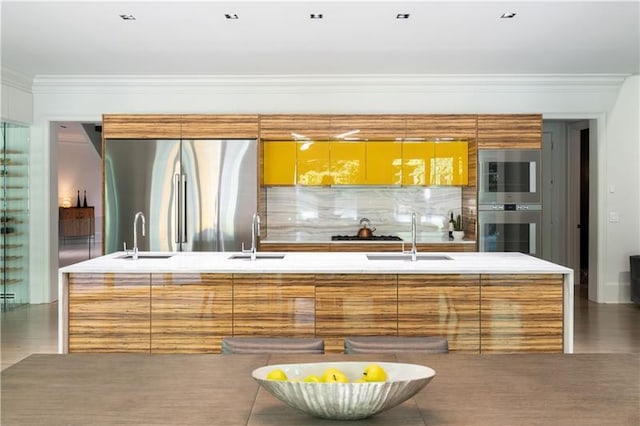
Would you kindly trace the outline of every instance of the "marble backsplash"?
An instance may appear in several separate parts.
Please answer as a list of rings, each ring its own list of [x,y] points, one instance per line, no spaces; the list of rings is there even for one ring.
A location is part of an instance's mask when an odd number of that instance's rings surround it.
[[[450,211],[454,213],[454,217],[461,212],[461,187],[403,187],[399,188],[383,187],[268,187],[264,195],[266,199],[266,218],[261,239],[271,241],[295,241],[299,242],[330,241],[332,235],[356,235],[360,227],[360,219],[366,217],[376,229],[374,235],[396,235],[407,241],[411,239],[411,213],[416,212],[418,216],[418,242],[446,241]]]

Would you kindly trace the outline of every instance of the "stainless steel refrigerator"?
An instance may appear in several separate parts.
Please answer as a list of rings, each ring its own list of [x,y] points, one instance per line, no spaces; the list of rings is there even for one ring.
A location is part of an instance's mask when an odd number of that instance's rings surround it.
[[[105,213],[105,254],[123,250],[123,241],[129,249],[133,244],[133,223],[136,212],[142,211],[146,219],[146,237],[141,237],[140,223],[138,223],[138,250],[156,251],[239,251],[243,241],[248,248],[251,242],[251,219],[257,208],[257,140],[153,140],[111,139],[105,141],[104,173]]]

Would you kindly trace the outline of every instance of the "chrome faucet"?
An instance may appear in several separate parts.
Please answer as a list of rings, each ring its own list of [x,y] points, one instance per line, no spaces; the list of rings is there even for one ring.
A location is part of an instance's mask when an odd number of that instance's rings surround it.
[[[416,244],[417,236],[417,217],[415,212],[413,212],[411,218],[411,237],[412,243],[410,252],[402,252],[407,254],[411,254],[411,261],[417,261],[417,242]]]
[[[132,257],[134,260],[138,259],[138,255],[137,234],[137,224],[139,217],[142,221],[142,236],[145,236],[145,225],[146,223],[144,214],[141,212],[137,212],[134,219],[133,230],[133,253]]]
[[[244,244],[243,242],[242,253],[250,253],[251,259],[252,261],[256,260],[257,248],[257,239],[260,235],[260,217],[258,213],[254,213],[252,219],[252,232],[251,239],[252,237],[251,246],[251,250],[244,250]]]

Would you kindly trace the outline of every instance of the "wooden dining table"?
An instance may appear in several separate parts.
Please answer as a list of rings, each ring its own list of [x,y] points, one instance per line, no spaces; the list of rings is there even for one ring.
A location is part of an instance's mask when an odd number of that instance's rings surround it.
[[[520,354],[488,355],[446,354],[416,354],[357,355],[265,355],[59,354],[35,354],[4,370],[1,375],[0,424],[7,425],[324,425],[518,425],[640,425],[640,354]],[[421,364],[435,369],[437,375],[424,389],[401,405],[367,419],[355,421],[334,421],[315,418],[288,406],[261,388],[251,375],[253,369],[270,364],[330,361],[377,361]]]

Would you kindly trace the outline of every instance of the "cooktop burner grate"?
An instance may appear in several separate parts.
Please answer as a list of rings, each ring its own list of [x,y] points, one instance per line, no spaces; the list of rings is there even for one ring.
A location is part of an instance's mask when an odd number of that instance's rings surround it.
[[[403,241],[400,237],[396,236],[388,235],[373,236],[366,238],[359,237],[356,235],[338,235],[330,237],[332,241]]]

